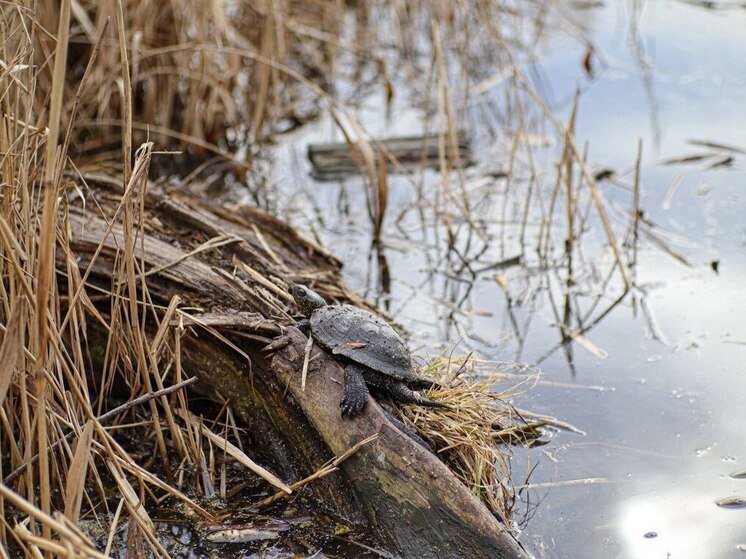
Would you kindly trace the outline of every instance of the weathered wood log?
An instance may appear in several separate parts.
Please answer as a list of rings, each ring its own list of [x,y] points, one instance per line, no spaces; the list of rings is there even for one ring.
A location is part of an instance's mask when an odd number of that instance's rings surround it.
[[[371,396],[362,414],[351,419],[341,417],[338,403],[342,397],[343,367],[328,354],[317,348],[312,350],[305,390],[300,385],[306,338],[297,329],[290,327],[286,335],[291,342],[274,356],[272,366],[283,378],[295,400],[334,454],[340,454],[358,442],[374,434],[379,436],[373,443],[365,446],[341,466],[365,510],[371,528],[402,556],[417,558],[514,558],[528,557],[513,537],[432,452],[411,438],[390,421]]]
[[[398,137],[370,141],[369,143],[378,162],[381,153],[389,154],[395,158],[399,166],[405,169],[421,168],[421,166],[437,167],[440,163],[440,137],[436,134],[429,135]],[[312,165],[313,176],[320,180],[334,180],[359,173],[363,160],[361,148],[357,145],[340,142],[332,143],[309,144],[307,151],[307,156]],[[459,131],[457,138],[458,157],[462,165],[469,165],[472,160],[471,144],[465,131]],[[451,147],[446,138],[446,157],[452,160]],[[389,162],[388,173],[400,172],[398,168]]]
[[[288,328],[289,344],[270,359],[261,350],[272,336],[281,332],[277,316],[290,323],[291,304],[281,297],[267,296],[288,280],[312,276],[330,284],[339,282],[338,267],[334,259],[267,214],[256,210],[228,215],[190,198],[175,200],[154,190],[149,196],[147,236],[136,243],[136,258],[144,265],[150,298],[164,305],[176,294],[189,306],[202,308],[204,312],[194,319],[184,318],[186,325],[197,330],[206,326],[229,338],[241,354],[210,334],[187,336],[182,343],[182,367],[187,374],[200,376],[200,392],[220,401],[228,401],[253,438],[252,456],[288,483],[306,477],[336,454],[342,453],[370,434],[378,433],[378,441],[362,449],[342,466],[342,472],[313,483],[311,489],[317,501],[353,522],[366,523],[381,542],[403,557],[523,557],[527,556],[509,533],[431,451],[399,430],[372,400],[362,416],[353,420],[341,419],[338,405],[343,374],[337,361],[320,351],[315,350],[305,391],[299,386],[305,339],[296,329]],[[107,223],[93,212],[70,208],[69,216],[71,246],[81,270],[88,267],[101,242],[102,246],[88,281],[110,287],[118,249],[123,245],[124,230],[115,222],[109,234]],[[210,238],[235,236],[237,241],[204,251],[194,250]],[[91,320],[89,338],[94,339],[101,325]],[[246,264],[253,272],[244,275],[237,264]]]

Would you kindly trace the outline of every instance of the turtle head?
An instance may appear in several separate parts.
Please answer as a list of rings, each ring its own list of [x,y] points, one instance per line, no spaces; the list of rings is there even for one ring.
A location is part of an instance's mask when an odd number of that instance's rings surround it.
[[[291,286],[290,292],[304,316],[310,317],[314,310],[323,307],[327,305],[326,301],[318,294],[306,286],[298,284],[295,284]]]

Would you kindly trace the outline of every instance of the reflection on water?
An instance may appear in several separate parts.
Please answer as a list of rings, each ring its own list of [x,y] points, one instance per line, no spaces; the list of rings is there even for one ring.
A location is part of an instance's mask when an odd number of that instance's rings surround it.
[[[500,131],[506,126],[503,81],[498,77],[485,85],[467,112],[482,164],[467,174],[463,186],[470,208],[468,216],[441,203],[438,174],[430,170],[412,178],[389,176],[389,207],[382,242],[373,246],[361,179],[321,183],[310,180],[304,151],[308,142],[339,140],[330,118],[302,131],[279,153],[277,210],[323,242],[345,262],[347,282],[381,306],[413,334],[412,344],[423,359],[445,346],[491,358],[540,363],[544,380],[520,400],[519,406],[555,416],[582,429],[586,435],[560,431],[545,446],[513,455],[514,483],[522,486],[516,518],[522,527],[521,539],[539,557],[736,557],[746,542],[746,510],[717,507],[717,500],[746,496],[746,480],[730,475],[746,469],[746,372],[743,366],[746,349],[744,279],[746,275],[743,170],[746,122],[742,99],[746,71],[746,12],[727,2],[708,2],[709,10],[694,2],[551,2],[526,72],[563,120],[569,119],[576,88],[581,89],[576,128],[577,140],[597,174],[625,261],[636,263],[630,269],[636,288],[626,293],[587,192],[578,202],[580,249],[563,257],[563,235],[547,236],[551,189],[558,152],[556,141],[539,134],[524,139],[534,166],[519,160],[509,181],[504,178],[511,146]],[[387,121],[384,92],[365,99],[356,114],[371,133],[392,136],[420,130],[424,119],[400,94]],[[632,243],[634,161],[640,137],[643,145],[640,191],[639,243]],[[443,215],[458,238],[450,251]],[[553,32],[559,20],[571,31]],[[664,159],[691,160],[661,165]],[[572,335],[558,324],[572,324]]]

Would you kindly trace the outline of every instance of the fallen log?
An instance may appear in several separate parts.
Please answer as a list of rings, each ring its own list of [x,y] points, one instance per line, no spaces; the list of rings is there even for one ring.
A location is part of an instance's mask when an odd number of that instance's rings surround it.
[[[390,551],[403,557],[527,557],[514,538],[429,449],[400,430],[372,399],[361,416],[352,420],[340,418],[339,407],[343,370],[332,357],[314,348],[305,390],[300,381],[306,338],[290,325],[285,332],[287,345],[268,357],[261,350],[290,323],[294,305],[282,296],[289,282],[311,279],[345,299],[336,260],[274,218],[256,209],[231,213],[185,195],[177,200],[153,188],[147,195],[145,237],[135,244],[135,256],[143,267],[149,295],[155,304],[165,305],[177,294],[188,307],[200,307],[198,316],[179,316],[190,333],[181,342],[181,365],[186,374],[199,376],[198,391],[218,401],[229,403],[252,437],[252,457],[290,484],[311,474],[336,454],[341,454],[374,433],[378,440],[364,447],[341,465],[341,471],[311,484],[314,500],[344,518],[367,527]],[[103,216],[71,206],[69,213],[70,246],[81,271],[92,264],[88,282],[105,288],[116,282],[113,273],[125,232],[120,224],[109,225]],[[89,321],[89,340],[106,339],[102,323]],[[59,270],[64,270],[70,256],[58,250]],[[212,238],[236,240],[208,245],[210,250],[199,249]],[[100,294],[96,304],[105,309],[106,297]],[[99,187],[116,190],[116,185],[101,183]],[[109,207],[108,219],[116,213]]]
[[[312,350],[305,390],[300,385],[306,338],[297,329],[290,327],[286,335],[289,344],[275,354],[271,366],[283,379],[294,399],[333,453],[340,453],[376,433],[378,439],[362,448],[341,467],[358,496],[372,529],[403,557],[435,558],[452,557],[522,557],[526,555],[512,536],[431,451],[400,430],[386,415],[370,396],[364,411],[353,419],[341,418],[338,403],[342,396],[343,367],[328,354],[317,348]]]

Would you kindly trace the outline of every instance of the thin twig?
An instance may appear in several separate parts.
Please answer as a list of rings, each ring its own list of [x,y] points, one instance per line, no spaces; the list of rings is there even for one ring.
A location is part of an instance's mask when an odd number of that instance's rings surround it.
[[[304,360],[302,369],[301,380],[301,387],[302,391],[305,391],[308,370],[310,359],[310,355],[313,343],[313,336],[309,336],[308,340],[305,346],[304,353]]]
[[[183,420],[199,430],[200,434],[204,436],[212,443],[225,452],[241,464],[275,487],[287,494],[293,493],[291,488],[276,476],[252,460],[239,448],[223,437],[214,433],[203,425],[198,417],[185,410],[178,410],[177,415],[183,419]]]
[[[364,445],[372,442],[378,438],[378,434],[373,435],[360,441],[341,455],[325,465],[315,473],[295,483],[290,486],[294,492],[306,485],[318,479],[320,479],[336,471],[339,465],[360,450]],[[279,491],[277,493],[258,502],[251,507],[258,508],[263,507],[275,502],[280,499],[289,497],[286,493]]]
[[[243,242],[243,239],[236,235],[220,235],[201,244],[191,251],[182,255],[182,256],[173,261],[153,268],[144,273],[145,277],[156,274],[174,266],[202,252],[218,248],[227,244],[238,242]]]
[[[113,409],[95,418],[97,422],[102,423],[114,416],[147,402],[153,399],[168,395],[196,382],[198,378],[196,375],[183,381],[161,390],[148,392]],[[35,464],[39,460],[39,455],[35,454],[29,461],[24,463],[8,475],[2,482],[6,485],[10,485],[30,466]],[[62,438],[57,440],[48,447],[50,451],[61,445],[63,441],[68,441],[77,433],[74,431],[70,431]]]

